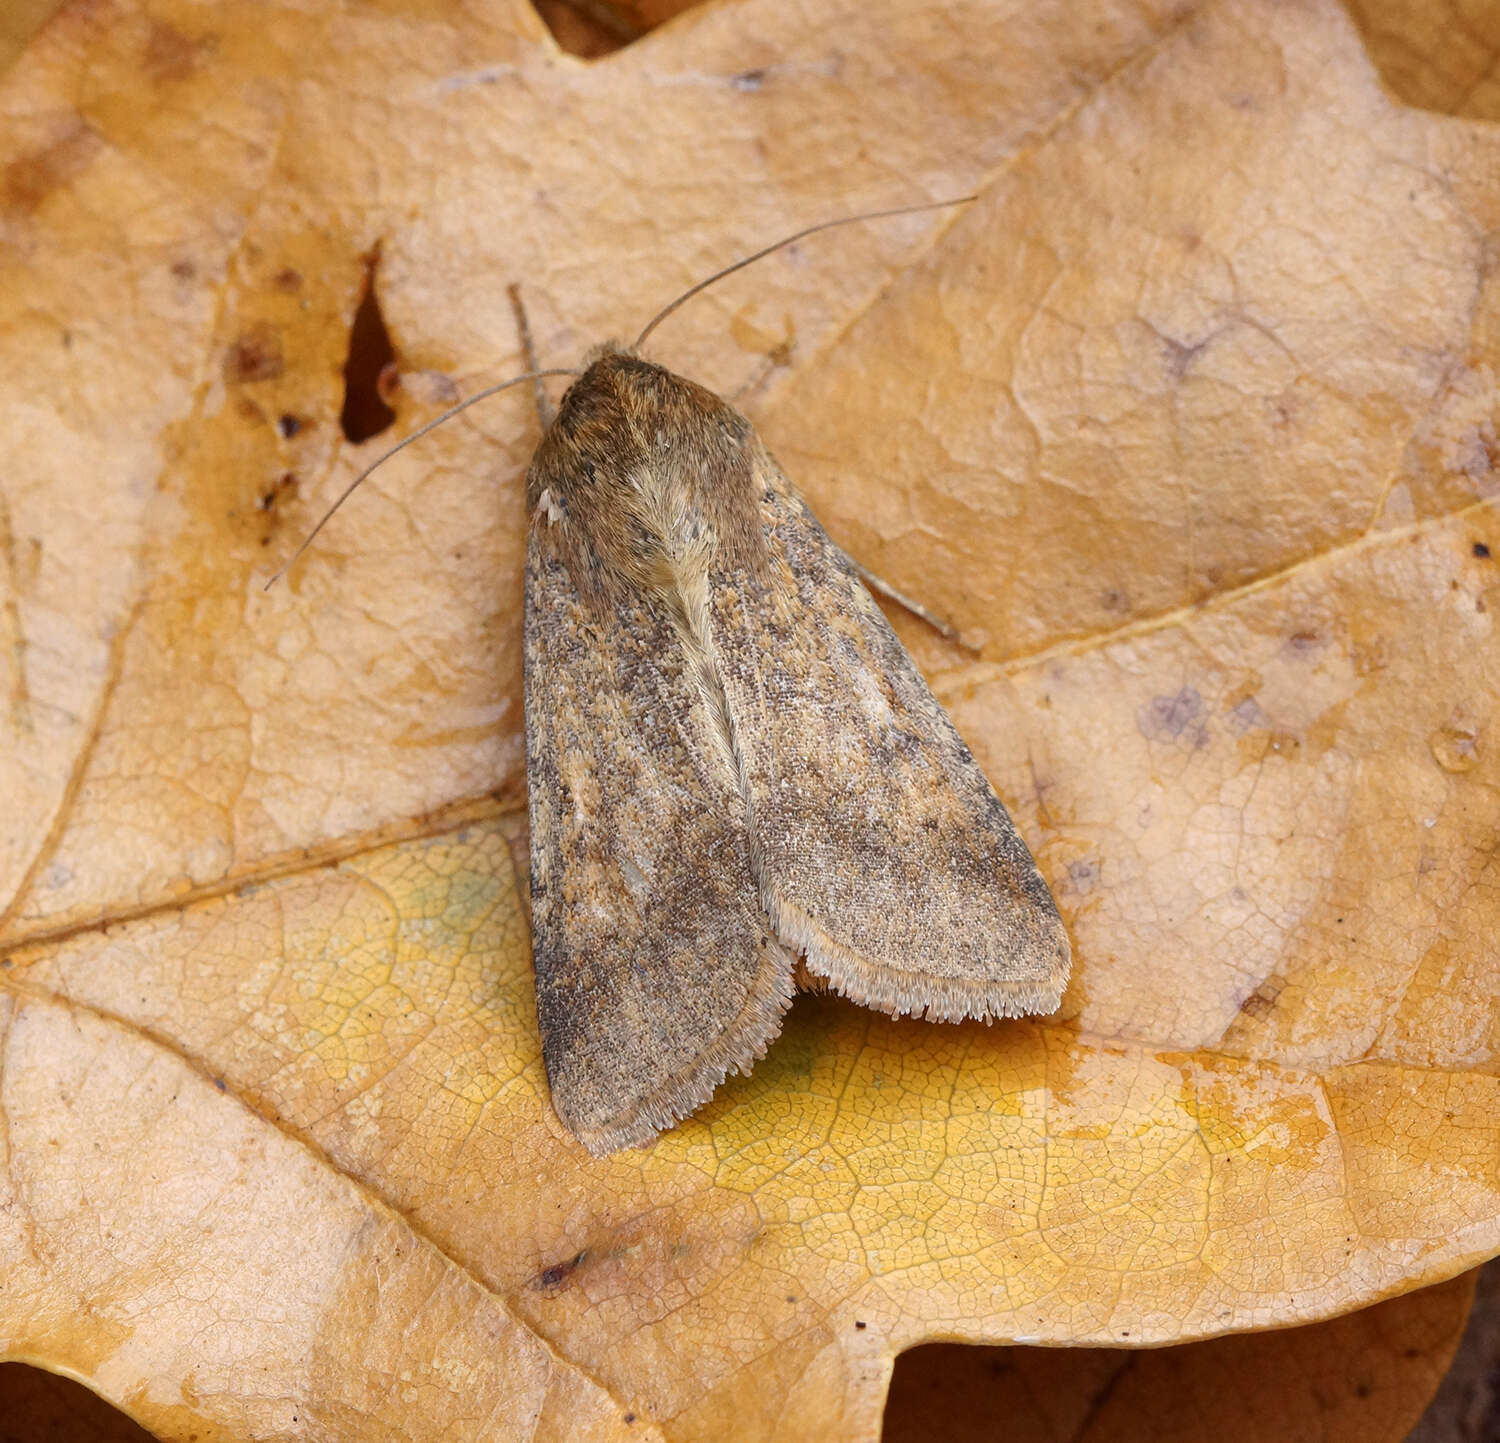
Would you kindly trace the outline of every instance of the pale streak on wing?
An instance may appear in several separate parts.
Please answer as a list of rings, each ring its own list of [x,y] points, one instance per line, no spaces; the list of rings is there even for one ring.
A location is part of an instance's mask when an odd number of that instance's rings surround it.
[[[1067,937],[1050,893],[992,788],[848,562],[761,448],[755,471],[770,562],[754,574],[719,566],[709,578],[714,652],[727,698],[752,825],[752,856],[763,904],[783,942],[806,953],[807,968],[855,1001],[895,1014],[918,1013],[940,1020],[1050,1012],[1058,1005],[1071,960]]]
[[[747,1069],[775,1036],[792,995],[792,959],[771,934],[750,873],[745,809],[732,765],[714,736],[702,698],[687,671],[682,644],[660,603],[638,595],[605,616],[583,604],[566,569],[546,545],[547,516],[538,513],[529,539],[525,644],[534,954],[543,1049],[554,1104],[563,1121],[595,1155],[644,1142],[706,1101],[728,1072]]]

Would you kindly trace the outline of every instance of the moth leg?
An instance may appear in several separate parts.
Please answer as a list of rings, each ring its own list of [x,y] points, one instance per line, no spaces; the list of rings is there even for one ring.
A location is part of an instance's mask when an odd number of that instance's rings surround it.
[[[925,622],[947,640],[962,643],[956,628],[938,618],[935,614],[882,579],[840,548],[846,562],[868,588],[881,594],[921,620]]]
[[[541,370],[531,330],[518,283],[511,283],[507,288],[517,326],[527,370],[533,372]],[[555,411],[547,394],[543,378],[537,375],[533,380],[535,404],[543,434],[550,428],[555,417]]]

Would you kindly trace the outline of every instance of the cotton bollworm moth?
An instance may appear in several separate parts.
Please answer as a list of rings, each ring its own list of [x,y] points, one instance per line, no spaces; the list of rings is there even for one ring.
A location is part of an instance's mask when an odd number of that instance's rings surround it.
[[[644,1143],[703,1104],[730,1072],[748,1070],[781,1029],[799,955],[812,978],[865,1006],[942,1021],[1051,1012],[1058,1006],[1071,963],[1068,939],[1052,897],[1004,808],[842,551],[829,540],[744,416],[717,395],[637,355],[648,332],[684,299],[773,246],[679,296],[630,347],[601,346],[564,395],[528,468],[525,675],[534,963],[543,1053],[555,1109],[572,1133],[596,1156]]]

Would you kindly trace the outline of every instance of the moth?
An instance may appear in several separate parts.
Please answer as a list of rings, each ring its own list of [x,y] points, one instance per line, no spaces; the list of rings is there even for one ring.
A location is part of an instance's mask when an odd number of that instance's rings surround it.
[[[1002,804],[848,560],[799,497],[748,420],[718,395],[638,355],[644,336],[689,294],[777,247],[769,247],[677,298],[630,347],[603,345],[567,390],[528,467],[524,650],[534,969],[543,1057],[557,1115],[595,1156],[642,1144],[699,1108],[731,1072],[748,1071],[780,1031],[799,961],[814,982],[881,1012],[947,1021],[1053,1012],[1070,972],[1070,944],[1052,897]]]
[[[525,672],[534,964],[544,1060],[557,1114],[594,1155],[641,1144],[701,1106],[730,1072],[749,1070],[781,1029],[799,955],[810,976],[860,1005],[946,1021],[1055,1011],[1069,972],[1070,944],[1051,895],[1005,809],[850,563],[798,496],[748,420],[719,396],[623,347],[605,345],[567,391],[528,468]]]

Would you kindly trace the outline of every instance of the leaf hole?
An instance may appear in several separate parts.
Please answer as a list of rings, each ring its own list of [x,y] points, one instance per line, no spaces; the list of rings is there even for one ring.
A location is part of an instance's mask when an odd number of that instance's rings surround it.
[[[389,428],[395,420],[395,412],[385,400],[396,372],[396,356],[379,304],[375,283],[379,258],[378,251],[366,258],[364,287],[350,331],[349,350],[344,370],[345,392],[340,422],[345,437],[352,443],[364,442]]]

